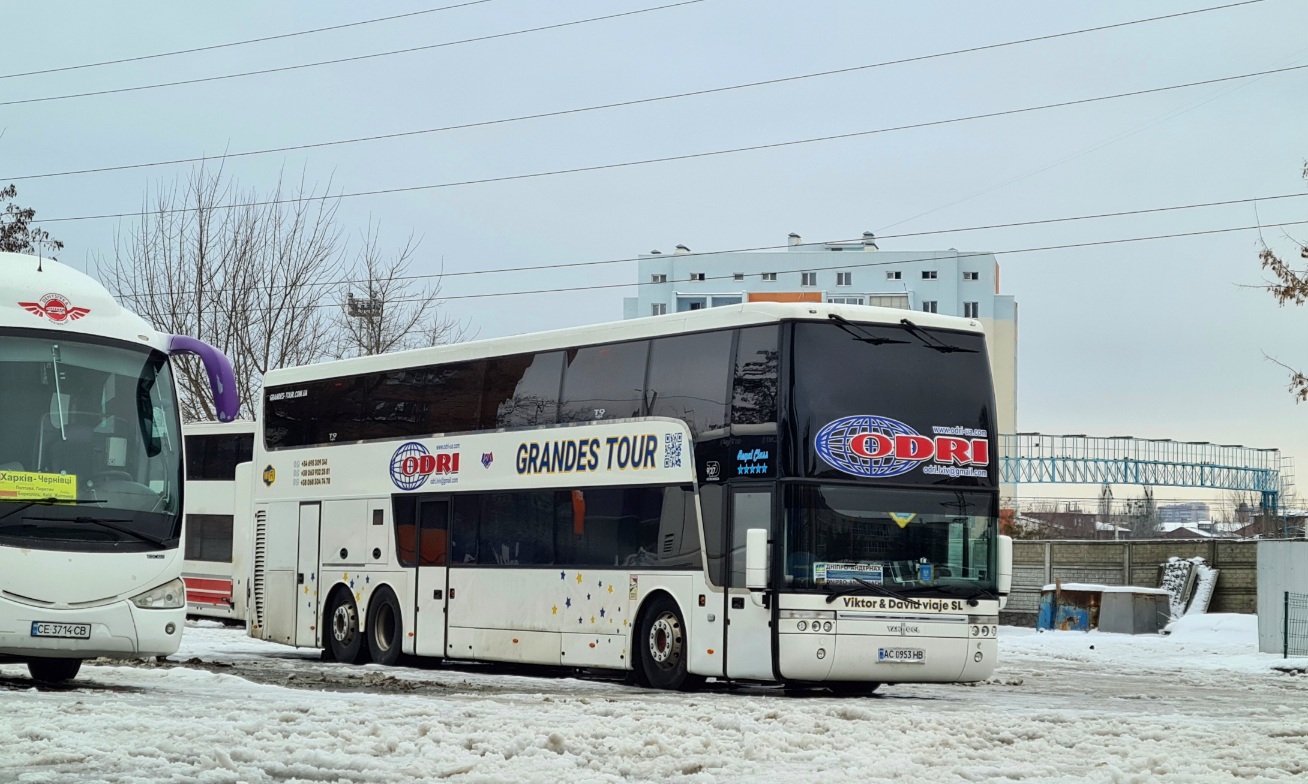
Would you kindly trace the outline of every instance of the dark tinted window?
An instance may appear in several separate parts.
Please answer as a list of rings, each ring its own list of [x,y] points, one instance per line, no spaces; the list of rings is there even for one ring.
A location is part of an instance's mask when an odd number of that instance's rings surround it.
[[[547,565],[555,563],[554,540],[555,521],[557,513],[555,492],[551,491],[488,494],[480,496],[481,502],[478,542],[478,563],[506,565]]]
[[[391,371],[369,378],[369,393],[365,408],[369,428],[367,438],[402,438],[433,434],[472,431],[480,428],[480,399],[485,362],[473,362]]]
[[[364,400],[369,391],[366,384],[357,376],[269,388],[266,392],[265,423],[265,440],[269,448],[310,445],[358,440],[365,437],[362,422],[364,411]]]
[[[778,326],[766,326],[740,329],[732,383],[732,423],[742,425],[770,423],[777,421],[779,368]]]
[[[252,460],[254,437],[253,433],[227,433],[208,435],[185,436],[186,479],[192,481],[232,481],[235,477],[235,468],[238,463]]]
[[[185,559],[190,560],[223,563],[230,563],[232,559],[233,517],[228,515],[192,514],[186,516],[185,547]]]
[[[700,506],[703,517],[704,537],[704,544],[710,584],[722,586],[725,561],[725,534],[724,529],[725,487],[719,484],[707,484],[700,487]]]
[[[569,350],[567,354],[567,365],[564,372],[563,399],[560,408],[560,422],[578,422],[633,417],[642,415],[642,399],[644,392],[648,341],[635,341]]]
[[[663,488],[594,488],[570,491],[562,495],[570,504],[558,538],[560,563],[601,567],[644,567],[656,565],[663,496]]]
[[[790,424],[787,430],[798,434],[788,472],[842,479],[858,478],[889,479],[899,483],[990,485],[996,482],[993,444],[984,452],[982,464],[972,465],[961,452],[957,461],[969,472],[964,475],[940,473],[941,466],[931,460],[895,461],[893,456],[869,458],[847,453],[848,433],[869,432],[889,438],[911,431],[928,437],[955,437],[966,451],[973,439],[994,440],[994,407],[989,364],[981,334],[894,326],[803,322],[794,325]],[[842,430],[824,436],[824,447],[844,455],[839,460],[863,471],[852,475],[816,453],[815,441],[825,426],[836,423]],[[947,459],[942,467],[952,467]]]
[[[488,363],[482,399],[482,418],[486,427],[523,427],[553,424],[558,421],[558,402],[563,364],[563,352],[540,353],[490,359]]]
[[[651,343],[646,399],[648,415],[670,417],[685,420],[694,436],[698,437],[706,432],[723,428],[727,422],[728,398],[731,381],[731,352],[732,330],[654,339]]]

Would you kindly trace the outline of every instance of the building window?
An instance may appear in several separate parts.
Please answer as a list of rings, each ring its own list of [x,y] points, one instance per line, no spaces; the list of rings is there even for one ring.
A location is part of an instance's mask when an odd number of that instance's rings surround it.
[[[801,272],[801,286],[817,286],[817,272]]]
[[[921,276],[923,280],[933,280],[937,279],[937,270],[922,270]]]
[[[837,272],[836,279],[837,277],[837,286],[848,286],[852,285],[852,272]]]
[[[979,318],[979,302],[964,302],[964,317],[969,318]]]
[[[886,280],[902,280],[902,271],[886,271]]]
[[[861,297],[847,296],[836,296],[834,297],[829,297],[827,301],[830,304],[860,305],[864,305],[864,299]]]
[[[705,281],[705,273],[701,272],[693,272],[689,274],[689,280],[694,281]]]
[[[937,313],[938,307],[938,301],[929,300],[929,301],[922,301],[922,311],[929,313]]]
[[[665,315],[667,311],[667,307],[666,303],[654,303],[652,306],[652,315],[656,316]]]
[[[651,277],[651,282],[655,284],[667,283],[667,274],[653,274]]]
[[[762,281],[769,282],[775,282],[777,279],[777,274],[774,272],[768,272],[766,273],[762,273],[761,276]]]
[[[732,277],[734,281],[742,281],[746,278],[744,273],[733,273]]]
[[[895,295],[875,295],[869,296],[867,304],[873,306],[906,309],[910,309],[909,299],[907,294],[897,294]]]
[[[979,280],[979,272],[975,271],[963,271],[963,280],[968,281],[975,281]]]

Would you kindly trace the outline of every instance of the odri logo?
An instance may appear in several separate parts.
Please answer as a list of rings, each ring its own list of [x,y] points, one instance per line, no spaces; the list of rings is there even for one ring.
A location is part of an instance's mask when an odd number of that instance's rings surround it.
[[[394,484],[402,490],[410,491],[420,488],[435,474],[449,475],[458,474],[459,468],[459,452],[443,452],[433,455],[426,446],[419,442],[407,442],[396,450],[390,462],[390,474]]]
[[[902,475],[930,461],[934,464],[924,467],[924,473],[951,476],[986,477],[985,471],[972,466],[986,466],[989,462],[989,442],[985,431],[956,427],[935,427],[935,437],[923,435],[902,422],[887,417],[871,415],[846,416],[822,427],[815,438],[815,448],[824,461],[843,472],[856,476],[871,478],[886,478]]]

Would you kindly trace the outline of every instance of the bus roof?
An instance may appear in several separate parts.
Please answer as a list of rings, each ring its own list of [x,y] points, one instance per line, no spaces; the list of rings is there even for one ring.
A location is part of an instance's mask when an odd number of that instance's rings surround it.
[[[717,307],[685,312],[496,338],[326,362],[312,365],[272,370],[264,376],[264,387],[320,379],[499,356],[536,352],[661,336],[796,320],[825,321],[833,314],[855,323],[896,324],[909,317],[917,326],[980,333],[984,330],[978,320],[894,308],[818,303],[783,303],[759,302]]]
[[[77,333],[101,335],[134,343],[145,343],[167,352],[167,338],[136,314],[123,308],[99,281],[60,262],[25,254],[2,252],[0,259],[0,327],[56,330]]]

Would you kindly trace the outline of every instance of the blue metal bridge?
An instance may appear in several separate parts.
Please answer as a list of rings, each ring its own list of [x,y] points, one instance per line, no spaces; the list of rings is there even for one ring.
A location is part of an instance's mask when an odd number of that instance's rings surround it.
[[[1196,442],[1180,442],[1167,439],[1140,439],[1130,436],[1096,437],[1084,435],[1046,435],[1038,433],[1020,433],[1013,435],[1000,435],[1000,481],[1006,483],[1122,484],[1207,488],[1258,492],[1263,512],[1276,513],[1282,491],[1282,462],[1279,450]]]

